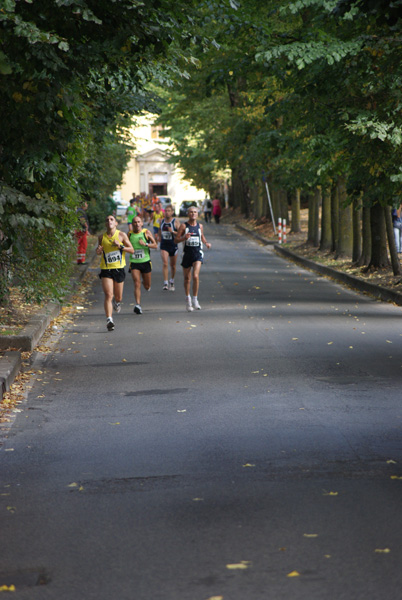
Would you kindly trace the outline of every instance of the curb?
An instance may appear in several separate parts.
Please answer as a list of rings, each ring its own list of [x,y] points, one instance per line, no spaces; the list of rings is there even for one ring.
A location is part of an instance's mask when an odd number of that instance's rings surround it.
[[[13,350],[7,351],[0,359],[0,402],[21,369],[21,352],[28,351],[32,351],[38,343],[52,320],[58,316],[62,308],[62,304],[55,302],[50,302],[44,306],[43,311],[35,315],[23,329],[21,334],[9,336],[0,336],[0,352],[8,348],[13,348]],[[83,278],[93,260],[89,260],[87,264],[82,268],[77,268],[70,280],[70,287],[69,296],[73,293]]]
[[[5,353],[1,360],[0,373],[0,383],[1,399],[3,396],[9,390],[11,385],[20,369],[21,365],[21,352],[17,351],[11,351]]]

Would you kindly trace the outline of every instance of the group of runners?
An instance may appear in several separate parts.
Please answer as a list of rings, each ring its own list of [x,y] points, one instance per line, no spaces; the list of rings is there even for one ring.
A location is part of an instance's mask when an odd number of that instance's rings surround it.
[[[164,213],[153,210],[153,234],[146,228],[141,213],[128,217],[129,231],[126,233],[117,229],[118,223],[113,214],[106,217],[106,232],[99,236],[96,253],[101,256],[100,275],[104,297],[104,306],[106,317],[106,327],[111,332],[114,328],[113,311],[120,313],[125,276],[126,254],[129,254],[129,268],[134,284],[134,294],[135,300],[134,313],[142,315],[141,300],[141,283],[148,292],[151,288],[151,278],[152,268],[150,249],[157,249],[159,241],[163,268],[163,291],[175,291],[176,264],[178,253],[178,244],[183,243],[183,253],[182,262],[186,300],[186,311],[201,310],[198,298],[200,268],[203,262],[203,243],[208,249],[212,247],[205,238],[202,225],[198,221],[198,208],[192,205],[187,212],[188,217],[186,223],[180,223],[174,216],[173,207],[167,206]],[[192,297],[191,293],[191,279],[192,281]]]

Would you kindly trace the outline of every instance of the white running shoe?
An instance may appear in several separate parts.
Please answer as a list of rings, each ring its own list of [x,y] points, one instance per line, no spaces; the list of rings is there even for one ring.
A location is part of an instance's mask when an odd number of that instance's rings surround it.
[[[169,287],[168,289],[168,284],[164,284],[162,290],[164,291],[168,291]]]
[[[115,326],[113,321],[110,317],[109,319],[108,317],[106,325],[108,330],[110,331],[114,330]]]
[[[197,298],[193,298],[192,304],[194,308],[195,309],[197,310],[201,310],[201,307],[199,303]]]
[[[169,290],[172,292],[176,291],[175,290],[175,286],[174,282],[170,282],[169,286]]]
[[[138,304],[134,307],[133,312],[137,314],[142,314],[142,309],[140,305]]]
[[[121,303],[116,302],[115,298],[113,298],[112,301],[113,309],[118,313],[120,313],[121,309]]]
[[[186,302],[186,308],[187,312],[192,312],[194,310],[191,302],[191,299],[188,299]]]

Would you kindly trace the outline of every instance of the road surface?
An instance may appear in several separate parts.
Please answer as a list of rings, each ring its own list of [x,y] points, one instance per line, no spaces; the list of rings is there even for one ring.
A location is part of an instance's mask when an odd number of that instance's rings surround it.
[[[212,246],[201,271],[200,312],[186,313],[180,268],[174,293],[162,291],[161,260],[155,251],[152,290],[142,296],[143,315],[134,314],[133,283],[126,279],[122,312],[115,317],[116,330],[106,331],[101,287],[97,277],[83,315],[67,327],[50,355],[37,362],[35,384],[11,428],[0,454],[0,585],[16,585],[15,598],[65,600],[357,600],[398,599],[402,597],[401,512],[402,476],[401,392],[402,352],[401,308],[358,295],[276,256],[272,250],[236,233],[230,226],[209,224],[204,231]]]

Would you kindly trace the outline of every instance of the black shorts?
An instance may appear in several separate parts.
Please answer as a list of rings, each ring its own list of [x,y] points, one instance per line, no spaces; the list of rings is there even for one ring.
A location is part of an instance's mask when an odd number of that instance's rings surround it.
[[[132,270],[137,270],[144,274],[152,272],[152,265],[151,261],[148,261],[139,263],[131,262],[130,263],[129,272],[134,271]]]
[[[165,246],[161,245],[160,248],[161,252],[162,250],[168,252],[169,257],[173,257],[177,255],[178,251],[178,247],[177,245],[171,246],[173,245],[167,246]]]
[[[199,262],[203,263],[203,255],[200,253],[196,253],[198,254],[193,254],[189,255],[183,254],[181,265],[184,268],[190,268],[192,267],[194,262]]]
[[[117,268],[115,269],[101,269],[100,273],[99,274],[99,278],[105,277],[106,278],[110,278],[117,283],[121,283],[124,282],[126,274],[124,268]]]

